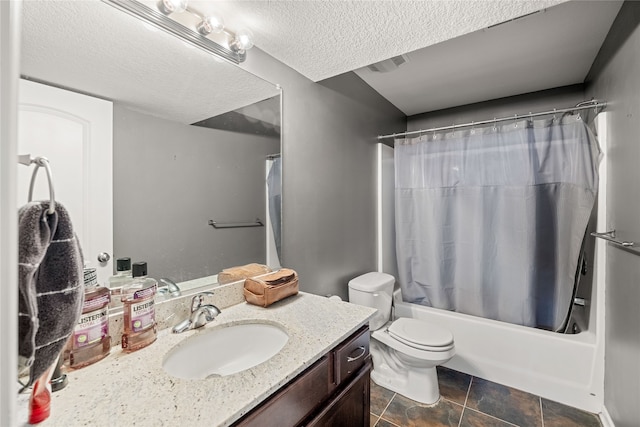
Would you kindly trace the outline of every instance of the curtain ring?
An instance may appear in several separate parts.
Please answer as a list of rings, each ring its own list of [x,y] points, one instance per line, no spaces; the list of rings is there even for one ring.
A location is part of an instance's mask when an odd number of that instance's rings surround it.
[[[555,107],[554,110],[552,111],[554,111],[553,115],[552,122],[553,123],[557,121],[556,113],[557,109]]]
[[[434,129],[432,136],[432,140],[435,141],[436,139],[436,133]]]
[[[471,129],[470,133],[473,134],[475,134],[474,120],[473,122],[472,120],[471,125]]]
[[[493,126],[493,131],[496,132],[497,130],[497,119],[498,118],[494,117]]]
[[[519,127],[517,125],[517,118],[518,118],[517,114],[514,114],[514,128],[515,128]]]

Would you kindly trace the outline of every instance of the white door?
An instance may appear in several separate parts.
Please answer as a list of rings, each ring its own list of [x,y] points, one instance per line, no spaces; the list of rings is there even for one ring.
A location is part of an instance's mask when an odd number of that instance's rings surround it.
[[[67,208],[84,254],[85,266],[97,268],[99,284],[104,282],[112,273],[112,260],[100,262],[97,255],[105,253],[111,257],[113,251],[112,198],[112,102],[29,81],[20,80],[19,107],[18,154],[30,154],[32,158],[42,156],[49,159],[52,173],[56,200]],[[21,206],[27,202],[30,179],[35,165],[18,167],[18,205]],[[33,200],[49,200],[49,190],[45,171],[40,167],[34,193]]]

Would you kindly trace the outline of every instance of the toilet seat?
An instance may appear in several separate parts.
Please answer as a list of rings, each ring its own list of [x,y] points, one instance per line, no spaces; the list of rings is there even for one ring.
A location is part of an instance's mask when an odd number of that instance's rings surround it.
[[[405,318],[399,318],[391,323],[387,329],[390,336],[404,344],[415,349],[434,352],[445,351],[449,350],[454,347],[453,339],[453,335],[447,330],[438,326],[417,319]]]

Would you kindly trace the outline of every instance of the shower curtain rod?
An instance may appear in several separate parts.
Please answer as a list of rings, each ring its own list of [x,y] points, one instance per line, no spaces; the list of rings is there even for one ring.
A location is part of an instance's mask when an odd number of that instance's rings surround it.
[[[512,120],[531,118],[540,116],[560,114],[579,110],[602,107],[602,108],[606,107],[606,102],[600,102],[596,100],[579,102],[575,107],[560,109],[556,109],[548,111],[511,116],[461,124],[458,124],[414,131],[377,136],[378,140],[389,138],[393,138],[432,132],[436,132],[446,130],[454,130],[459,128],[476,126]]]

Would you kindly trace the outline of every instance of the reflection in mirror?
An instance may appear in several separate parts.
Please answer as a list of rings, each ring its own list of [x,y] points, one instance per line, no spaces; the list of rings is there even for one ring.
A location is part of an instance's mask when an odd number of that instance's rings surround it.
[[[152,27],[102,2],[66,2],[28,1],[23,6],[23,38],[21,72],[24,78],[113,101],[113,261],[122,256],[149,263],[149,276],[159,279],[165,277],[179,283],[192,280],[196,285],[210,285],[223,268],[252,262],[265,263],[274,268],[279,267],[280,194],[279,171],[280,139],[280,88],[231,64]],[[208,222],[229,223],[255,222],[257,217],[264,225],[255,227],[213,228]],[[91,262],[90,242],[82,242],[86,259]]]

